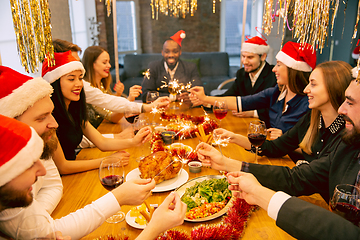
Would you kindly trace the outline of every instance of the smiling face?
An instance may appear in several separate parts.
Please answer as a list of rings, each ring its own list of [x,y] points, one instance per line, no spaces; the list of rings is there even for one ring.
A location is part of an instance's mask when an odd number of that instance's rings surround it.
[[[67,108],[67,110],[69,106],[71,102],[72,101],[79,101],[80,99],[80,93],[83,87],[83,81],[82,83],[83,75],[81,70],[75,70],[61,77],[60,78],[60,85],[62,93],[64,97],[64,101]]]
[[[32,186],[37,180],[37,176],[43,176],[46,174],[46,170],[40,161],[38,160],[29,168],[9,182],[3,186],[0,187],[0,209],[12,208],[17,207],[25,207],[31,204],[33,200],[32,190]]]
[[[56,134],[56,130],[58,126],[57,122],[51,114],[54,108],[54,106],[50,96],[47,96],[42,99],[37,101],[34,105],[27,110],[20,116],[16,118],[18,120],[34,128],[37,133],[43,138],[44,142],[44,149],[41,159],[48,159],[53,153],[56,149],[58,144],[58,140]]]
[[[308,97],[309,104],[309,108],[314,109],[322,110],[328,108],[333,108],[330,101],[328,92],[326,88],[325,81],[322,71],[319,69],[315,69],[311,74],[309,79],[309,83],[304,90],[304,93],[306,93]]]
[[[360,138],[360,118],[359,114],[360,110],[360,94],[359,96],[360,88],[360,84],[355,81],[352,81],[349,86],[345,92],[346,99],[343,103],[338,110],[338,113],[343,115],[343,117],[346,122],[345,126],[346,128],[343,133],[342,139],[349,144],[353,144],[359,142]]]
[[[245,72],[252,73],[252,72],[256,73],[261,64],[262,61],[265,61],[266,57],[266,54],[260,55],[244,51],[242,51],[241,54],[241,61],[244,66],[244,68]]]
[[[162,55],[164,57],[165,61],[170,69],[173,69],[176,65],[178,61],[181,54],[181,49],[179,45],[175,41],[171,40],[167,40],[164,44],[163,46]]]
[[[98,57],[93,64],[94,71],[96,79],[98,79],[100,80],[109,76],[109,72],[111,67],[109,54],[105,51],[103,51]]]
[[[288,85],[288,67],[280,61],[277,61],[277,63],[272,70],[275,74],[277,79],[277,84],[280,85]]]

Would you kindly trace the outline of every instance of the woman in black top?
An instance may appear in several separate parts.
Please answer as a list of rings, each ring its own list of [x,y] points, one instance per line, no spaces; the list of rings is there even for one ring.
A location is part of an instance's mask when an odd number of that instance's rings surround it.
[[[340,133],[343,128],[345,123],[341,115],[336,112],[345,99],[345,91],[352,79],[351,68],[349,64],[342,61],[331,61],[319,64],[310,75],[309,83],[304,90],[308,97],[309,106],[312,110],[300,119],[297,124],[283,135],[272,141],[266,140],[263,145],[259,148],[259,155],[265,155],[269,157],[280,157],[287,154],[291,155],[293,151],[300,147],[302,151],[302,159],[308,162],[327,154],[333,144],[340,140]],[[224,138],[230,138],[230,142],[236,143],[246,149],[253,149],[247,137],[233,133],[224,129],[217,129],[213,132]]]
[[[87,117],[85,95],[82,81],[85,71],[82,63],[72,56],[71,51],[60,53],[55,53],[55,66],[48,66],[48,59],[44,60],[42,72],[43,78],[50,83],[55,90],[51,97],[54,104],[54,108],[53,115],[58,123],[57,135],[59,139],[60,145],[53,155],[53,159],[59,169],[60,174],[67,174],[89,170],[99,167],[101,159],[85,161],[66,161],[69,160],[75,160],[76,157],[75,150],[84,135],[98,147],[101,151],[115,151],[139,145],[144,142],[150,139],[152,130],[148,127],[141,129],[134,138],[128,139],[110,139],[103,136],[88,122]],[[123,157],[122,153],[115,153],[116,157]]]

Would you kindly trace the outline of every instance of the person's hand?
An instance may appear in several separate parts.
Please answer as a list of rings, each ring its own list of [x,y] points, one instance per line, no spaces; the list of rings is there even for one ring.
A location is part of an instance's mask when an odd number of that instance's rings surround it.
[[[270,134],[270,140],[274,140],[281,136],[283,134],[281,129],[274,128],[271,128],[267,129],[268,134]]]
[[[126,128],[121,132],[117,134],[114,134],[114,138],[125,139],[129,139],[134,137],[134,135],[133,126],[130,126]]]
[[[152,132],[151,127],[148,126],[146,127],[141,128],[132,140],[134,144],[133,146],[139,146],[144,143],[151,140],[151,136]]]
[[[169,107],[170,102],[170,98],[168,97],[159,97],[159,98],[155,100],[155,101],[150,104],[144,104],[144,107],[146,112],[150,112],[154,107],[166,109]]]
[[[120,82],[116,83],[113,89],[116,93],[116,96],[121,96],[124,90],[124,85],[123,83],[119,81]]]
[[[225,163],[224,158],[220,152],[218,150],[206,143],[202,142],[203,143],[198,144],[195,151],[196,151],[199,159],[202,163],[203,166],[210,167],[216,170],[222,171],[226,171],[226,167]]]
[[[258,181],[254,175],[250,173],[240,172],[231,172],[227,174],[227,176],[229,184],[229,190],[233,191],[232,192],[233,196],[238,197],[244,199],[247,203],[252,204],[257,204],[257,197],[256,197],[259,192],[257,192],[259,188],[263,187]]]
[[[119,151],[110,155],[111,157],[115,157],[121,159],[124,164],[124,165],[128,165],[130,157],[130,153],[127,152],[123,150],[121,151]]]
[[[225,139],[228,138],[230,143],[234,143],[234,142],[236,135],[236,134],[232,132],[222,128],[218,128],[213,131],[216,136],[221,139]]]
[[[130,87],[129,91],[129,95],[127,99],[130,101],[134,101],[136,98],[137,97],[141,94],[142,94],[142,87],[138,85],[133,85],[135,86]]]
[[[232,110],[232,112],[233,116],[240,117],[254,117],[254,110],[241,112],[238,112],[234,110]]]
[[[69,236],[62,236],[62,233],[59,231],[57,231],[55,232],[56,240],[71,240],[71,237]]]
[[[118,201],[120,206],[123,205],[138,205],[143,203],[151,194],[151,190],[154,189],[156,184],[154,179],[134,179],[127,181],[122,184],[118,187],[111,191],[114,195]]]
[[[185,103],[191,103],[189,96],[189,93],[187,92],[183,92],[181,93],[176,96],[177,100],[182,102]]]
[[[199,86],[192,87],[194,88],[189,89],[190,94],[189,97],[191,101],[194,105],[198,105],[203,104],[204,100],[206,97],[204,90],[204,88]]]
[[[180,225],[184,222],[185,215],[187,210],[187,205],[181,201],[181,200],[177,192],[171,192],[164,200],[160,206],[156,209],[147,227],[147,228],[151,228],[159,234],[167,230]],[[166,221],[163,220],[166,219]]]

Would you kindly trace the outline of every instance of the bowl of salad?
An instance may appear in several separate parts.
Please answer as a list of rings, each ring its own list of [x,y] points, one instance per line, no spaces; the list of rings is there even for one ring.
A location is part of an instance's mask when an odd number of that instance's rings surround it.
[[[219,175],[208,175],[195,178],[185,183],[176,189],[182,201],[187,204],[187,212],[185,218],[186,221],[195,222],[201,222],[211,220],[221,216],[227,212],[227,209],[231,206],[232,192],[228,189],[228,185],[229,185],[225,176]]]

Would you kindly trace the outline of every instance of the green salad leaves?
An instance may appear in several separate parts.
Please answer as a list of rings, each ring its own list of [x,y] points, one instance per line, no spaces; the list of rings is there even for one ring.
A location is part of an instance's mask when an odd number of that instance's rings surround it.
[[[201,182],[196,182],[195,185],[186,189],[184,194],[181,199],[185,203],[187,204],[187,212],[191,209],[199,206],[205,203],[220,202],[230,199],[232,195],[230,190],[228,188],[228,183],[226,178],[221,178],[219,179],[205,180]]]

